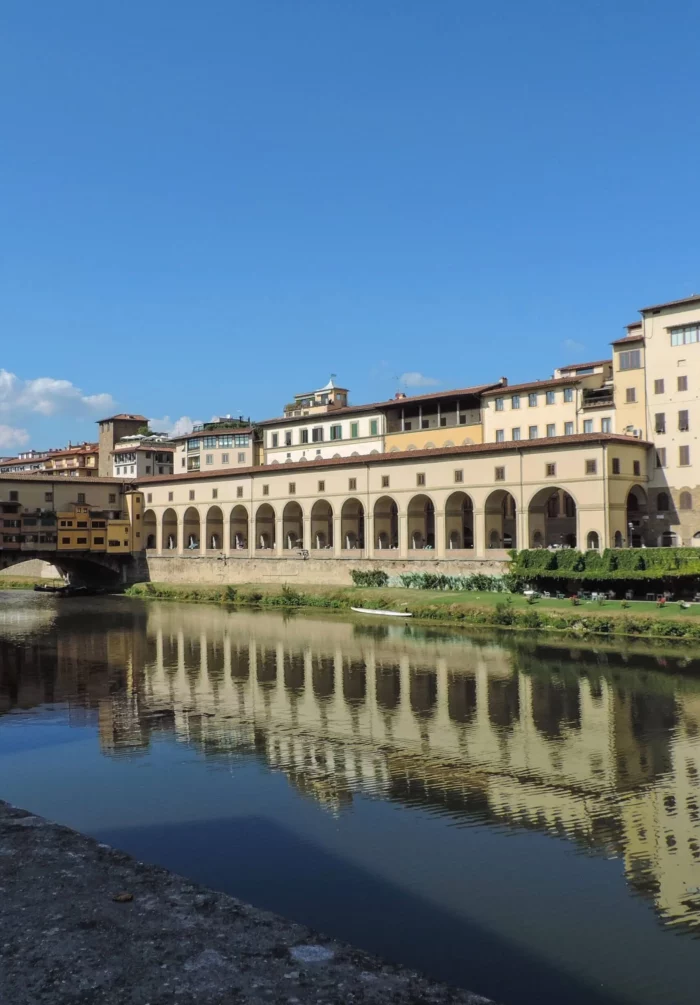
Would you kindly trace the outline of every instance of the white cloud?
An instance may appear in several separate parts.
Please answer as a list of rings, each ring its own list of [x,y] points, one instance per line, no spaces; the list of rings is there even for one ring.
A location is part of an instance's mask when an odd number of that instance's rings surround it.
[[[586,349],[585,344],[572,339],[565,339],[562,343],[562,348],[570,352],[575,353],[579,353]]]
[[[28,412],[48,416],[64,413],[74,415],[95,414],[111,410],[115,407],[112,396],[106,393],[86,395],[70,381],[49,377],[41,377],[24,381],[11,372],[0,368],[0,413],[9,413]]]
[[[173,421],[168,415],[161,418],[155,418],[149,419],[149,425],[152,430],[166,433],[171,436],[183,435],[192,431],[194,421],[188,416],[183,416]]]
[[[407,387],[429,387],[439,385],[440,381],[416,371],[410,371],[400,375],[399,379],[400,383]]]
[[[27,430],[10,426],[4,424],[0,424],[0,449],[17,449],[28,444],[30,437]]]

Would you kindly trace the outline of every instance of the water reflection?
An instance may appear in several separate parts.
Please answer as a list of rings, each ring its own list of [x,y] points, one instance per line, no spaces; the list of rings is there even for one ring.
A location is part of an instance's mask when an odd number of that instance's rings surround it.
[[[606,652],[563,650],[511,637],[499,643],[338,621],[221,612],[215,609],[120,603],[103,616],[96,601],[92,617],[56,607],[29,618],[22,633],[19,615],[0,624],[0,713],[51,703],[66,703],[71,722],[97,725],[102,753],[111,757],[140,754],[165,733],[217,760],[253,753],[284,774],[298,792],[340,815],[359,792],[449,815],[463,827],[476,822],[506,829],[531,828],[570,840],[583,849],[622,859],[628,883],[654,906],[661,921],[680,930],[700,929],[700,685],[691,677],[662,672],[653,659]]]

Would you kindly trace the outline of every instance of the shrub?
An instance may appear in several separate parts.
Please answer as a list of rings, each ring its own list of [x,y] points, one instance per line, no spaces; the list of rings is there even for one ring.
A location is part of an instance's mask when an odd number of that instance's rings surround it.
[[[352,569],[350,572],[354,585],[362,587],[387,587],[389,576],[384,570],[364,570]]]

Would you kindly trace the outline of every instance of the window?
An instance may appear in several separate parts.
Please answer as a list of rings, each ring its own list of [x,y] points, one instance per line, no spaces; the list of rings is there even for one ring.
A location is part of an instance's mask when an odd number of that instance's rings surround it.
[[[262,488],[262,495],[265,496],[269,496],[269,485],[263,485]]]
[[[216,448],[217,444],[217,436],[205,436],[202,440],[202,444],[205,449],[209,449]]]
[[[618,476],[621,472],[621,466],[620,459],[613,457],[612,460],[612,473]]]
[[[671,346],[677,346],[687,344],[695,343],[699,341],[700,329],[700,325],[695,324],[679,326],[670,328]]]
[[[234,434],[234,445],[237,447],[249,447],[250,438],[248,434]]]
[[[556,434],[556,427],[554,423],[551,423],[546,425],[546,433],[547,437],[554,437]]]
[[[321,492],[325,492],[325,481],[321,480],[322,481],[318,481],[318,491]]]
[[[85,504],[85,493],[78,493],[77,496],[77,500],[78,504]],[[11,496],[12,498],[12,494],[11,492]]]
[[[186,466],[186,459],[183,457],[181,461],[181,466],[184,467]]]
[[[76,523],[76,527],[80,529],[87,529],[88,527],[88,522],[86,521],[77,521]]]
[[[148,493],[146,499],[147,499],[147,503],[151,503],[152,501],[152,493]]]
[[[573,388],[564,388],[563,396],[564,402],[573,402]]]
[[[424,418],[422,419],[421,420],[421,429],[429,429],[430,427],[430,421],[428,418]]]
[[[194,501],[195,497],[195,490],[189,490],[189,499],[190,501]]]
[[[549,405],[555,404],[555,391],[549,389],[546,393],[546,404]]]
[[[350,422],[350,438],[354,439],[359,437],[359,422]]]
[[[593,433],[593,419],[585,419],[583,423],[583,433]]]
[[[338,440],[342,439],[342,425],[338,424],[330,426],[330,440]]]
[[[348,482],[348,487],[349,491],[356,491],[357,487],[357,479],[355,478],[350,478]]]
[[[664,379],[654,379],[654,394],[664,394]]]
[[[149,466],[147,465],[145,470],[146,470],[147,475],[149,473],[151,473],[151,466]]]
[[[513,395],[511,399],[511,407],[514,409],[520,409],[520,395]]]
[[[546,463],[546,476],[551,477],[556,476],[556,463]]]
[[[381,477],[381,484],[382,488],[388,488],[390,483],[390,481],[389,476],[385,475]]]
[[[225,435],[219,436],[218,440],[218,444],[219,448],[230,448],[233,444],[233,436],[229,434],[230,435]]]
[[[511,439],[514,441],[519,441],[521,438],[521,431],[520,427],[514,427],[511,431]]]
[[[212,497],[213,499],[217,499],[218,497],[218,488],[213,488],[212,491]]]
[[[274,448],[278,447],[279,443],[279,437],[277,432],[271,434],[271,446]]]
[[[44,500],[49,503],[53,502],[53,493],[51,492],[46,492],[44,495]]]
[[[612,430],[611,425],[611,418],[601,418],[601,433],[611,433]]]
[[[10,492],[10,502],[19,502],[19,492]]]
[[[504,398],[498,396],[495,400],[495,411],[503,411],[504,407]]]
[[[495,438],[496,442],[504,442],[505,437],[504,436],[504,430],[502,429],[498,429],[500,430],[496,430]]]
[[[688,445],[683,445],[679,447],[679,466],[686,466],[690,464],[690,449]]]
[[[667,512],[669,509],[669,499],[668,494],[664,492],[660,492],[657,496],[656,503],[656,507],[658,512]]]
[[[294,482],[290,482],[288,486],[288,490],[290,495],[292,495],[296,494],[296,483]]]
[[[93,537],[93,544],[96,545],[103,545],[104,543],[104,537]]]
[[[627,388],[626,391],[626,398],[625,396],[626,403],[634,403],[637,401],[636,390],[635,388]]]
[[[662,434],[666,432],[665,413],[655,413],[655,419],[654,426],[656,434]]]
[[[529,427],[529,438],[531,439],[538,438],[538,426],[534,425]]]
[[[528,394],[528,403],[529,407],[536,407],[538,403],[538,396],[536,392]]]
[[[300,444],[307,444],[309,441],[309,430],[305,428],[300,431]]]
[[[687,376],[679,376],[677,379],[677,391],[688,391],[688,380]]]
[[[631,350],[620,352],[619,357],[619,369],[624,370],[637,369],[641,367],[641,349],[634,349],[636,350]]]
[[[286,430],[284,436],[284,440],[285,446],[292,446],[292,430]]]
[[[570,421],[565,423],[564,430],[565,435],[573,435],[574,431],[574,423]]]
[[[322,442],[324,439],[324,431],[322,427],[314,427],[312,430],[312,442]]]
[[[463,470],[459,469],[454,471],[454,483],[463,483],[464,479],[464,475]]]
[[[210,465],[214,464],[213,463],[213,454],[205,454],[205,464]]]
[[[221,455],[222,464],[228,464],[230,459],[230,456],[228,452],[226,452]]]
[[[113,539],[109,539],[108,542],[108,546],[111,547],[121,547],[121,542],[118,540]],[[63,543],[67,543],[66,539]]]
[[[656,451],[656,468],[662,468],[666,466],[666,448],[658,448]]]
[[[187,441],[187,451],[193,451],[200,449],[200,438],[195,438]]]
[[[633,475],[639,477],[641,474],[641,462],[638,460],[633,460]]]
[[[236,489],[236,497],[238,498],[242,498],[243,496],[243,486],[237,486]]]
[[[69,544],[72,542],[71,541],[70,537],[62,537],[61,539],[61,543],[64,544]]]
[[[689,412],[686,410],[680,410],[678,413],[678,427],[679,431],[689,431]]]
[[[174,495],[172,491],[171,491],[169,492],[168,493],[168,501],[171,502],[173,501]]]
[[[418,473],[416,476],[416,483],[418,487],[424,487],[426,483],[426,477],[424,473]]]
[[[246,456],[245,452],[238,452],[237,457],[238,462],[239,464],[247,462],[246,461]]]
[[[692,510],[692,496],[690,492],[685,491],[680,493],[679,506],[680,510]]]
[[[501,466],[500,467],[496,467],[494,473],[494,477],[495,481],[505,481],[505,467]]]
[[[588,475],[597,474],[597,461],[594,459],[588,459],[585,463],[585,473]]]
[[[378,436],[378,420],[373,418],[370,422],[370,436]]]
[[[80,537],[76,539],[76,543],[79,545],[81,544],[85,545],[88,543],[86,537]]]

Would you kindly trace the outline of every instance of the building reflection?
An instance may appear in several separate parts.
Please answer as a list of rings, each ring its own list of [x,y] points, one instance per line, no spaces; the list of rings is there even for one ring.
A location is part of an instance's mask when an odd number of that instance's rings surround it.
[[[175,738],[212,758],[257,757],[284,774],[299,793],[337,814],[358,796],[387,799],[453,816],[458,823],[533,829],[569,839],[588,851],[622,858],[629,884],[652,901],[664,923],[700,930],[700,683],[660,671],[649,658],[557,649],[517,640],[478,643],[453,635],[432,637],[411,627],[358,626],[346,622],[151,604],[138,619],[127,613],[120,623],[57,623],[57,630],[21,641],[0,635],[0,712],[49,703],[66,703],[71,723],[95,723],[104,755],[136,755],[161,738]]]

